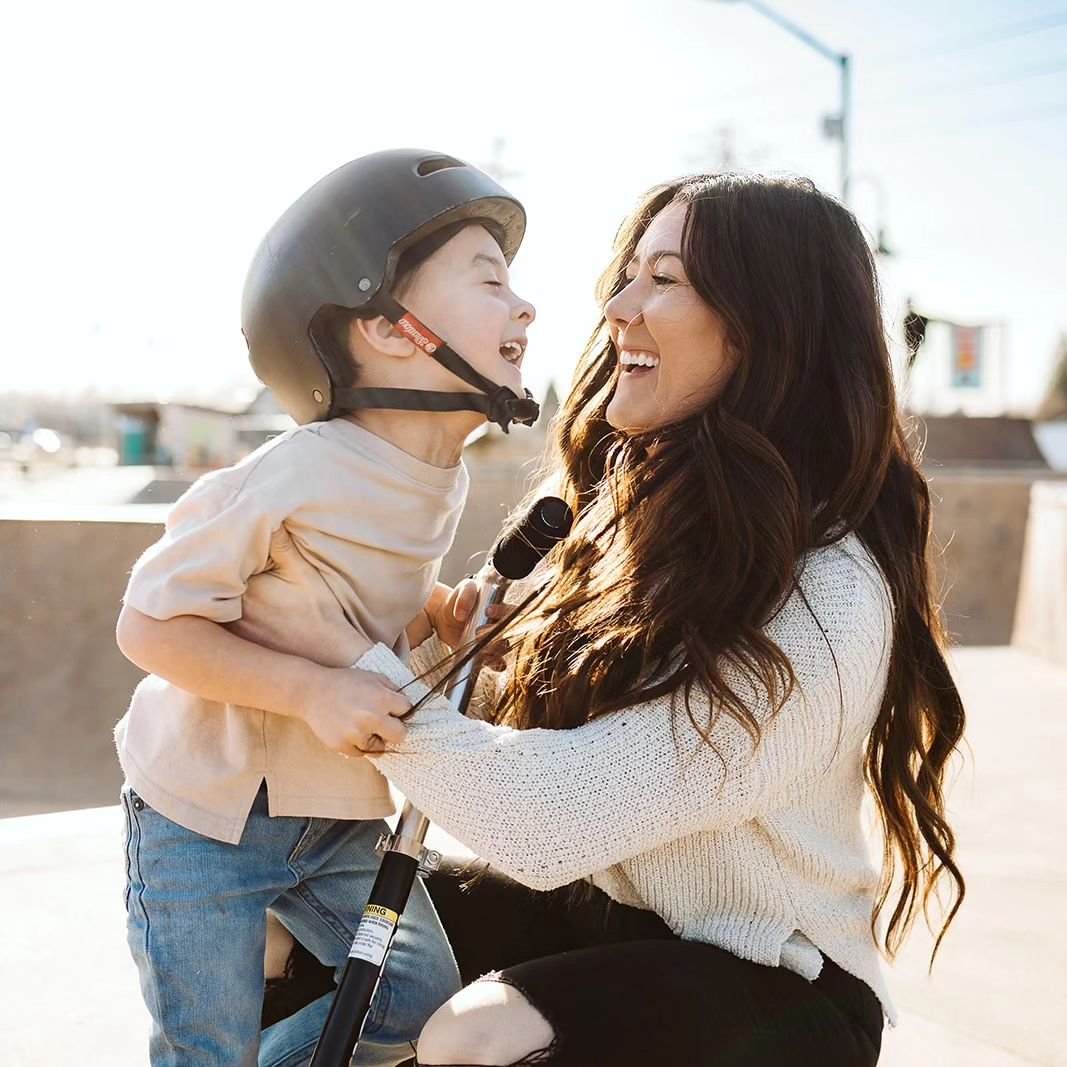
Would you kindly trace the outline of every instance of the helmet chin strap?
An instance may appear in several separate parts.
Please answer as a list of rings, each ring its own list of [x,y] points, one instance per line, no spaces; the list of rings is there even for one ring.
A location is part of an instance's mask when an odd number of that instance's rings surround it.
[[[333,402],[336,408],[346,410],[380,409],[449,412],[454,411],[472,411],[480,413],[507,433],[511,424],[532,425],[539,415],[539,406],[527,389],[524,397],[519,397],[508,387],[497,384],[480,373],[411,313],[387,294],[380,294],[375,301],[377,309],[410,341],[461,380],[478,389],[480,393],[459,393],[409,389],[345,387],[334,389]]]

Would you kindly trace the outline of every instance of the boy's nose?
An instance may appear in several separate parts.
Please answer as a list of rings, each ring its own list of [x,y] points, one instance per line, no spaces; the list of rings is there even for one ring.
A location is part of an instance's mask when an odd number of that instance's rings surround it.
[[[536,317],[536,308],[530,303],[520,298],[516,298],[516,302],[513,311],[513,317],[526,325],[532,324]]]

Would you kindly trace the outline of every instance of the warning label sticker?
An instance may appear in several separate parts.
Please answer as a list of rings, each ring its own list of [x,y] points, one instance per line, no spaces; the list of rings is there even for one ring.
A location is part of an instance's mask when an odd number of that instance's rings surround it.
[[[365,909],[349,953],[349,957],[364,960],[375,965],[380,965],[383,961],[399,919],[398,913],[380,905],[368,904]]]

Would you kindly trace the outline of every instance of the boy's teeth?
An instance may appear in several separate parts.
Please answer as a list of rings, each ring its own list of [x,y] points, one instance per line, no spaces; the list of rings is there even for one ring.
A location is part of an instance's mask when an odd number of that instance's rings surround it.
[[[514,363],[522,356],[522,348],[520,344],[516,342],[505,342],[500,348],[500,354],[506,361]]]

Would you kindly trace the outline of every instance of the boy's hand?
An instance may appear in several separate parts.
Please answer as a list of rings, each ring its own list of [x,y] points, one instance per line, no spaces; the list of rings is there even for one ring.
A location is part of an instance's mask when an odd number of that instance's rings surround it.
[[[444,643],[454,650],[461,644],[466,623],[477,601],[477,585],[472,579],[463,579],[453,590],[439,584],[435,593],[427,604],[426,611],[437,634]]]
[[[465,629],[471,613],[475,607],[478,595],[476,583],[470,579],[463,579],[438,606],[436,613],[432,616],[435,629],[442,641],[455,651],[462,643]],[[509,645],[502,637],[486,646],[482,651],[480,658],[483,665],[493,670],[503,670]],[[512,606],[501,603],[488,606],[486,611],[487,623],[478,628],[473,639],[480,639],[497,623],[508,618],[515,611]]]
[[[321,682],[309,690],[307,707],[302,712],[303,719],[325,746],[349,757],[384,751],[386,744],[395,745],[403,742],[407,729],[399,718],[410,710],[412,703],[381,675],[352,668],[344,669],[326,668],[321,673]]]

